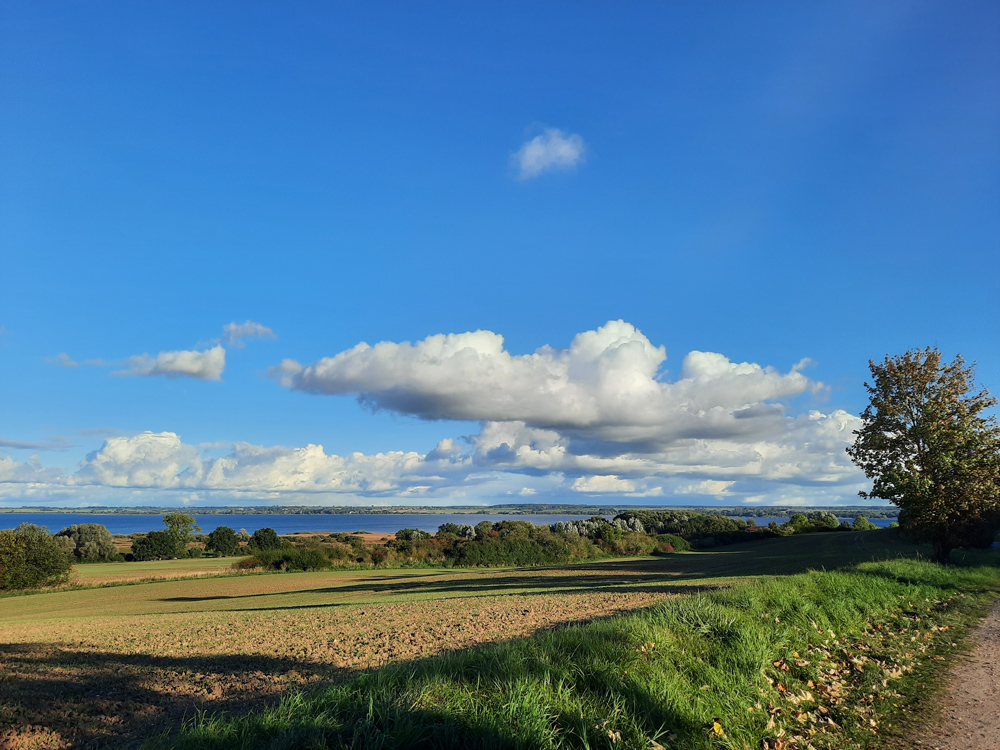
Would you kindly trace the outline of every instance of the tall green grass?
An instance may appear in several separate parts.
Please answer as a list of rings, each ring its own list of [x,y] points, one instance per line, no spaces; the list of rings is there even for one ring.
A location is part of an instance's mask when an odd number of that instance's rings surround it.
[[[843,570],[764,579],[698,595],[675,598],[646,611],[543,632],[529,638],[410,663],[389,665],[313,694],[293,694],[272,709],[233,718],[202,715],[181,733],[164,739],[158,747],[185,748],[554,748],[656,748],[867,747],[889,730],[904,707],[922,692],[932,668],[947,663],[933,658],[953,652],[958,634],[979,616],[1000,586],[1000,572],[994,567],[946,568],[925,561],[900,560],[865,564]]]

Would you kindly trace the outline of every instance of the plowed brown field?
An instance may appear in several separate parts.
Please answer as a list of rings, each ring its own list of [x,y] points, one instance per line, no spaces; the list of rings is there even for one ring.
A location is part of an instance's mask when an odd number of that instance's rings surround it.
[[[527,635],[539,629],[645,607],[667,596],[672,574],[659,560],[639,563],[579,566],[560,569],[472,571],[421,571],[288,574],[169,581],[82,591],[64,591],[0,600],[0,725],[0,748],[78,748],[131,745],[201,710],[241,710],[276,699],[290,687],[308,687],[378,665]]]

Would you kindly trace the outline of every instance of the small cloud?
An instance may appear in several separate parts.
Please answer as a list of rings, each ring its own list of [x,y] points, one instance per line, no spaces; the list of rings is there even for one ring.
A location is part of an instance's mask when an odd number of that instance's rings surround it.
[[[47,438],[48,442],[36,442],[12,440],[4,439],[0,438],[0,448],[39,451],[55,451],[66,450],[68,447],[64,438]]]
[[[46,362],[57,365],[67,367],[78,367],[79,363],[73,360],[65,353],[60,353],[55,357],[46,358]]]
[[[537,494],[535,489],[528,487],[524,487],[517,493],[521,496],[531,496]]]
[[[273,339],[277,338],[272,329],[256,322],[248,320],[241,324],[232,322],[224,326],[224,330],[223,341],[230,344],[235,347],[241,348],[245,345],[242,339],[251,338],[269,338]]]
[[[154,376],[161,375],[169,378],[190,377],[202,380],[220,381],[225,367],[225,350],[220,344],[206,351],[190,351],[186,350],[161,352],[154,357],[148,354],[129,357],[127,370],[116,371],[114,375],[135,376]]]
[[[84,428],[76,431],[78,435],[85,437],[96,437],[105,438],[113,436],[119,436],[127,434],[117,428]]]
[[[615,475],[594,475],[586,477],[579,477],[571,484],[571,489],[578,492],[595,493],[605,493],[632,492],[636,489],[634,483],[628,480],[621,479]]]
[[[541,134],[526,142],[511,158],[518,170],[518,178],[522,180],[530,179],[549,171],[570,169],[583,162],[585,148],[582,136],[575,134],[567,134],[558,129],[548,128]]]

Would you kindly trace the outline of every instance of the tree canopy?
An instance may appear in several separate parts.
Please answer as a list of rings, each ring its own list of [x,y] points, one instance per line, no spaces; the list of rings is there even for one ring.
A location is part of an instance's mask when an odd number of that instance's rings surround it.
[[[861,417],[863,424],[853,445],[846,450],[853,460],[873,482],[871,491],[860,493],[862,497],[885,499],[901,508],[900,525],[917,538],[932,541],[936,560],[946,563],[953,548],[990,545],[1000,523],[1000,431],[994,417],[982,413],[997,403],[984,388],[978,389],[974,382],[974,366],[967,366],[960,355],[948,364],[936,348],[927,348],[869,363],[873,382],[864,384],[871,400]]]
[[[13,530],[0,530],[0,589],[26,589],[55,584],[67,580],[71,568],[71,557],[64,543],[49,533],[46,528],[23,522]]]
[[[112,535],[105,526],[101,524],[86,523],[72,525],[61,530],[56,536],[69,538],[71,545],[67,547],[75,557],[86,560],[114,560],[118,553]]]
[[[248,549],[255,551],[261,551],[275,549],[280,549],[282,545],[281,541],[274,529],[269,527],[264,527],[255,531],[250,538],[247,545]]]
[[[162,519],[167,531],[175,541],[178,552],[177,557],[185,555],[192,531],[201,531],[201,527],[196,524],[196,519],[192,516],[180,513],[169,513],[162,516]]]
[[[176,537],[167,530],[150,531],[144,536],[135,538],[132,544],[132,555],[134,560],[141,561],[168,559],[175,559],[187,553],[183,548],[179,548]]]
[[[239,538],[236,533],[232,528],[224,526],[219,526],[208,535],[208,539],[206,545],[207,550],[221,556],[228,556],[237,554],[240,550],[241,546]]]

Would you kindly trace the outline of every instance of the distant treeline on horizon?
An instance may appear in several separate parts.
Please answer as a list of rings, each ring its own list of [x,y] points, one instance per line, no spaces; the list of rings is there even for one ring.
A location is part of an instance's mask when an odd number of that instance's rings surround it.
[[[891,506],[778,506],[730,507],[684,505],[638,505],[608,506],[559,504],[506,504],[490,506],[345,506],[225,506],[211,507],[170,506],[154,507],[91,506],[81,508],[45,506],[10,508],[0,508],[0,513],[55,513],[145,515],[161,515],[165,513],[182,512],[192,515],[360,515],[433,514],[548,515],[557,514],[590,516],[613,516],[628,511],[687,511],[728,516],[754,518],[788,517],[794,514],[815,511],[832,512],[840,518],[853,518],[859,516],[870,518],[898,518],[898,508]]]

